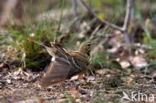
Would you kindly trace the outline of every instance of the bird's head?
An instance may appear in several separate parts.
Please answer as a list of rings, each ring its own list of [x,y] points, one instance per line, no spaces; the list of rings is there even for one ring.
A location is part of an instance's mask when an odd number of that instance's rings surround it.
[[[80,46],[79,50],[80,52],[89,56],[90,54],[91,49],[93,44],[91,41],[85,41],[87,42],[83,42]]]

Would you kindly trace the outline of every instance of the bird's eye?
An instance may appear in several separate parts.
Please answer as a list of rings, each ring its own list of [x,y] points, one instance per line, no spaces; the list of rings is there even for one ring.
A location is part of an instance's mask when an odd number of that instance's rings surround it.
[[[88,47],[92,45],[90,43],[86,45],[88,46]]]

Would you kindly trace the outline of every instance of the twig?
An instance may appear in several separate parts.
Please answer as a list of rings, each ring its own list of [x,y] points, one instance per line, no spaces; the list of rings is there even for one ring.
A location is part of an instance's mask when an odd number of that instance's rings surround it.
[[[128,27],[130,24],[131,19],[134,8],[134,0],[127,0],[126,13],[123,26],[122,28],[124,37],[125,39],[125,41],[127,45],[131,45],[131,42],[129,38]],[[131,53],[131,46],[129,47],[127,47],[130,53]]]
[[[72,4],[72,10],[75,17],[77,18],[79,14],[77,8],[78,4],[77,0],[71,0]]]
[[[85,0],[80,0],[78,1],[82,3],[80,4],[84,4],[83,5],[90,14],[96,18],[101,22],[107,25],[113,29],[119,30],[119,31],[123,32],[127,31],[129,23],[130,23],[130,21],[132,14],[131,14],[133,10],[134,6],[133,7],[134,3],[134,0],[127,0],[126,14],[124,22],[123,27],[120,27],[107,21],[103,19],[100,19],[96,14],[84,1]]]
[[[98,25],[91,34],[90,40],[91,39],[92,39],[94,35],[98,32],[101,26],[102,25]]]
[[[133,7],[134,3],[134,0],[127,0],[127,2],[126,13],[124,22],[123,27],[123,31],[127,31],[129,25],[131,20],[133,8],[135,7]]]
[[[129,46],[131,44],[129,39],[128,30],[128,26],[129,26],[132,15],[134,8],[134,0],[127,0],[126,13],[126,14],[123,26],[121,27],[118,26],[114,24],[110,23],[107,21],[103,19],[100,19],[96,14],[84,1],[85,0],[79,0],[79,2],[81,2],[88,12],[89,13],[96,18],[98,18],[96,19],[100,21],[100,22],[105,24],[113,29],[119,30],[124,35],[125,41]],[[128,48],[130,52],[131,52],[131,48]]]
[[[123,31],[122,28],[114,24],[110,23],[107,21],[103,19],[100,19],[95,13],[83,0],[79,0],[79,3],[80,1],[82,5],[83,3],[83,5],[86,9],[88,12],[89,13],[91,14],[89,15],[95,16],[93,17],[98,18],[96,19],[103,23],[114,29],[116,29],[120,31]]]

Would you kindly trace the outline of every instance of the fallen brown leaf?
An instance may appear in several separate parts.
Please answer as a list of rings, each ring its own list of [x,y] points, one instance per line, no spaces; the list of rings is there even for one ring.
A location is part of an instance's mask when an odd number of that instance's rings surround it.
[[[133,56],[129,57],[129,60],[134,67],[137,68],[141,68],[147,66],[147,62],[144,57],[140,56]]]

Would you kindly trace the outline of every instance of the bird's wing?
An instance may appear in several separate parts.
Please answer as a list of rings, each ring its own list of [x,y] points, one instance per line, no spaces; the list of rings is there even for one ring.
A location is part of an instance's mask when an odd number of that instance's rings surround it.
[[[77,60],[75,61],[79,61],[81,63],[82,61],[82,64],[88,65],[89,63],[89,57],[85,55],[84,55],[81,53],[77,51],[71,51],[69,54],[75,59]]]
[[[40,82],[40,84],[42,87],[46,87],[53,84],[66,80],[70,70],[71,70],[72,66],[71,68],[70,64],[61,60],[58,60],[54,61],[51,63],[50,64],[47,71],[43,77]]]
[[[70,63],[74,68],[74,70],[71,69],[70,73],[68,74],[70,74],[69,77],[74,76],[72,75],[78,74],[88,69],[89,59],[89,57],[84,55],[77,51],[71,51],[69,52],[68,50],[68,52],[70,55],[72,59],[71,58]]]
[[[66,50],[67,49],[65,49],[60,45],[56,43],[51,42],[51,46],[57,50],[57,56],[64,57],[62,58],[70,59],[69,55]]]

